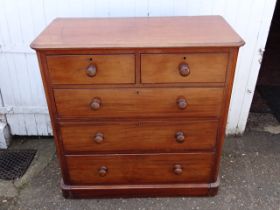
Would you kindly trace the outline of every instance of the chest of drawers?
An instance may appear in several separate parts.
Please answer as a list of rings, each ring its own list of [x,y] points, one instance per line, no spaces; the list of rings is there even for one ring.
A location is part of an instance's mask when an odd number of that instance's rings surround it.
[[[65,197],[98,197],[151,196],[216,195],[219,183],[218,174],[227,116],[233,81],[235,66],[239,47],[245,43],[220,16],[206,16],[202,17],[106,18],[93,19],[89,18],[55,19],[30,46],[36,50],[47,99],[62,176],[61,186]]]

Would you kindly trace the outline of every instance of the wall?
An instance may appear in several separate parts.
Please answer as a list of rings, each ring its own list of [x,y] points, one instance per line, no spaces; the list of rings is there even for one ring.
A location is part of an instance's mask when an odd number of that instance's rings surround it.
[[[247,44],[241,50],[239,55],[233,93],[228,121],[227,132],[231,134],[238,134],[244,131],[252,98],[257,77],[260,65],[259,60],[261,58],[259,50],[264,48],[276,0],[183,0],[63,0],[1,0],[0,5],[0,86],[4,106],[0,108],[0,114],[6,114],[7,121],[10,125],[12,134],[17,135],[51,135],[51,128],[37,62],[35,54],[29,47],[30,42],[38,35],[40,31],[56,17],[108,17],[131,16],[169,16],[202,15],[222,15],[245,40]]]

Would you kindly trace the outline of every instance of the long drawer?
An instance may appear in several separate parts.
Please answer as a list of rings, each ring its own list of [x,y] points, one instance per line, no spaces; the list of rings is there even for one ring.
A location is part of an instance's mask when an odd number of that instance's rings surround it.
[[[113,89],[55,89],[54,93],[58,115],[60,117],[75,117],[96,118],[100,117],[104,118],[139,117],[216,117],[220,116],[223,99],[223,88],[117,88]]]
[[[211,170],[214,163],[214,153],[174,153],[172,154],[148,154],[118,155],[120,154],[112,155],[107,155],[101,156],[97,155],[91,156],[66,156],[66,160],[67,164],[69,177],[71,184],[83,185],[88,184],[146,184],[151,183],[155,184],[160,183],[208,183],[212,181]]]
[[[60,127],[64,150],[69,154],[83,152],[106,153],[115,153],[160,152],[183,152],[189,150],[211,150],[214,148],[216,140],[218,122],[214,120],[194,121],[177,120],[175,121],[140,121],[128,122],[122,121],[118,122],[82,123],[72,123],[62,124]]]
[[[48,68],[50,79],[53,84],[112,84],[135,83],[135,54],[121,54],[119,55],[64,55],[48,56],[47,58]]]
[[[142,83],[186,83],[196,82],[209,83],[214,82],[221,83],[225,82],[227,68],[228,58],[228,53],[176,53],[170,54],[141,54],[141,79]]]

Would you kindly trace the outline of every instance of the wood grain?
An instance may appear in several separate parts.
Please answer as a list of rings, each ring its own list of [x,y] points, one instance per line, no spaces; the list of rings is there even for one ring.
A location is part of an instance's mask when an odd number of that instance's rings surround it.
[[[48,56],[47,59],[51,82],[54,84],[102,84],[135,83],[135,56],[132,54],[126,54],[122,55],[68,55]],[[97,72],[95,76],[91,77],[87,75],[87,68],[92,64],[96,65]]]
[[[217,128],[217,121],[212,120],[200,121],[195,121],[177,120],[175,121],[141,121],[127,122],[123,121],[113,122],[79,123],[65,123],[60,126],[62,140],[67,154],[72,154],[84,152],[89,153],[126,153],[169,152],[185,152],[193,150],[213,150],[216,142]],[[185,140],[181,143],[176,141],[175,133],[181,130],[184,134]],[[95,134],[101,132],[104,136],[103,142],[98,143],[95,142]]]
[[[184,54],[141,54],[141,81],[144,83],[172,83],[203,82],[221,82],[221,83],[225,82],[226,71],[228,60],[228,54],[224,53],[194,53],[196,54],[189,53]],[[189,66],[190,74],[186,76],[181,75],[178,68],[181,63],[185,63]]]
[[[142,154],[120,155],[119,154],[99,156],[100,155],[88,156],[67,156],[66,159],[71,183],[75,185],[98,184],[145,184],[174,183],[197,183],[201,182],[204,183],[211,182],[212,179],[211,174],[211,170],[214,158],[213,153],[192,153],[186,154],[182,153],[164,154],[157,153],[159,154]],[[182,165],[183,171],[181,175],[176,175],[173,171],[173,165],[178,164]],[[101,166],[107,166],[108,171],[106,176],[100,176],[98,172]]]
[[[47,66],[46,57],[43,52],[37,52],[37,56],[40,68],[40,69],[42,80],[44,87],[46,96],[46,100],[47,102],[50,115],[52,128],[53,130],[54,140],[56,147],[56,154],[57,154],[61,170],[61,175],[65,183],[68,184],[68,171],[66,168],[66,164],[64,156],[64,152],[62,143],[59,139],[59,136],[58,123],[55,118],[56,114],[55,115],[56,110],[54,109],[55,105],[54,97],[53,96],[53,92],[48,82],[49,80],[49,75],[46,70]]]
[[[182,47],[214,47],[223,46],[230,47],[243,45],[244,41],[237,35],[221,16],[198,16],[188,17],[154,17],[120,18],[57,18],[49,25],[31,45],[32,49],[64,49],[87,48],[131,48]]]
[[[117,88],[113,89],[55,89],[54,93],[58,115],[61,117],[76,117],[87,118],[92,117],[96,118],[99,117],[108,118],[119,117],[172,117],[216,117],[220,115],[222,100],[223,102],[223,88]],[[100,98],[102,104],[100,110],[92,110],[90,104],[93,98]],[[186,99],[188,104],[186,109],[178,109],[177,100],[180,96],[184,96]]]
[[[62,186],[63,194],[67,197],[150,196],[215,195],[218,189],[218,174],[227,117],[238,49],[244,42],[228,25],[220,16],[212,17],[189,17],[90,19],[57,19],[31,44],[37,51],[52,121],[58,155],[61,164],[63,181]],[[87,67],[90,77],[86,75]],[[180,64],[181,70],[177,69]]]
[[[140,185],[138,184],[128,185],[130,184],[122,185],[65,185],[62,180],[61,185],[62,191],[65,198],[105,198],[142,197],[160,197],[191,196],[213,196],[217,194],[219,185],[219,181],[211,183],[183,184],[145,184]]]
[[[231,96],[233,85],[235,70],[237,59],[239,48],[232,48],[230,55],[230,64],[228,68],[229,68],[229,73],[226,78],[225,97],[223,105],[223,117],[220,121],[219,129],[217,137],[217,141],[216,148],[217,148],[216,155],[216,160],[215,162],[216,164],[214,168],[215,169],[213,172],[215,177],[218,177],[219,174],[220,164],[222,156],[222,152],[225,136],[226,135],[225,130],[226,132],[227,119],[229,108]]]

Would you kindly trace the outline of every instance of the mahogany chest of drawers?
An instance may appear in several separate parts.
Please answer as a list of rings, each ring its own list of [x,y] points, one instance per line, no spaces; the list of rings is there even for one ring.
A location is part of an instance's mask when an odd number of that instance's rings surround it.
[[[245,43],[231,28],[221,16],[203,16],[197,17],[100,18],[55,19],[30,46],[36,50],[47,99],[62,175],[61,187],[66,197],[158,196],[213,195],[217,194],[219,167],[236,62],[239,48]]]

